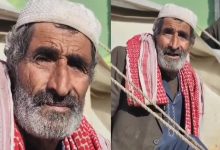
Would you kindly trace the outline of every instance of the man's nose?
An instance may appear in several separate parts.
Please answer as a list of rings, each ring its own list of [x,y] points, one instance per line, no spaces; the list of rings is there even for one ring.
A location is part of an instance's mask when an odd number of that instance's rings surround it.
[[[68,68],[67,61],[64,59],[60,59],[56,64],[56,65],[50,76],[50,78],[47,85],[47,89],[53,90],[56,91],[59,96],[64,96],[68,95],[71,91],[70,73],[68,70]]]
[[[176,50],[177,48],[178,50],[180,45],[179,44],[179,39],[177,34],[174,34],[170,40],[169,45],[169,47]]]

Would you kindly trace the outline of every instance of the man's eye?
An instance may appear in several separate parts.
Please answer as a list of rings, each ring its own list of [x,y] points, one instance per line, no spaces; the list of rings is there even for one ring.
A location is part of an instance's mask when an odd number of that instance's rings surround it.
[[[72,61],[68,61],[68,65],[74,69],[76,69],[84,73],[85,74],[89,73],[88,72],[88,71],[87,67],[83,64],[78,62]]]
[[[58,60],[58,55],[54,53],[48,52],[49,53],[45,52],[43,53],[39,53],[35,55],[33,59],[38,62],[54,62]]]
[[[164,29],[162,33],[165,34],[169,34],[169,35],[173,34],[173,30],[171,29]]]
[[[35,61],[48,62],[50,62],[54,60],[49,57],[50,56],[42,55],[36,55],[34,58]]]
[[[185,32],[180,32],[178,35],[179,37],[183,39],[187,39],[188,41],[189,37],[188,34],[184,33]]]

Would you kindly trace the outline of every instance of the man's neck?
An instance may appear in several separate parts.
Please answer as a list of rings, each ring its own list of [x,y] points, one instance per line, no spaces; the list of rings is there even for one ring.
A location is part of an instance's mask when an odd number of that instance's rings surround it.
[[[172,81],[176,79],[178,75],[178,71],[166,71],[162,69],[161,68],[161,72],[163,80],[166,80],[168,82]]]
[[[167,81],[170,87],[173,97],[175,97],[178,91],[178,80],[177,75],[178,77],[178,72],[172,72],[161,70],[163,80]]]
[[[27,132],[22,131],[21,133],[24,139],[25,149],[28,150],[56,150],[59,144],[59,140],[52,139],[48,140],[49,139],[44,139],[32,136],[32,135],[25,133]]]

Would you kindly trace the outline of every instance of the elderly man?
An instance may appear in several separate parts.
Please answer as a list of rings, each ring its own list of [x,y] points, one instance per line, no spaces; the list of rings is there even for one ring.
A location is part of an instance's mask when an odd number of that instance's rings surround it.
[[[78,149],[83,150],[91,150],[110,149],[106,143],[105,139],[96,133],[83,115],[83,110],[86,92],[92,80],[93,76],[94,68],[96,64],[96,55],[101,29],[100,24],[92,12],[81,4],[71,2],[64,0],[31,0],[20,14],[16,24],[8,35],[6,43],[5,52],[7,59],[6,65],[2,62],[0,66],[1,72],[1,105],[5,109],[1,114],[1,127],[5,127],[1,131],[4,138],[0,140],[1,145],[4,145],[4,150],[9,149],[6,144],[11,144],[10,149],[21,150],[46,150],[74,150]],[[14,107],[14,120],[10,118],[12,99]],[[7,136],[9,136],[14,143],[7,142]],[[11,83],[10,87],[9,79],[7,73],[9,73]]]
[[[128,81],[122,78],[116,71],[112,70],[112,77],[124,86],[145,105],[162,117],[161,113],[151,104],[153,103],[157,105],[171,118],[177,123],[201,145],[206,147],[200,142],[199,135],[200,123],[203,105],[200,81],[192,67],[187,59],[190,49],[193,45],[195,40],[194,30],[196,26],[197,18],[195,14],[188,9],[172,4],[166,4],[160,11],[157,19],[154,24],[153,35],[147,33],[135,36],[127,41],[127,47],[117,47],[112,52],[112,62],[119,70],[125,74],[129,81],[132,81],[137,87],[141,89],[148,99],[147,101],[135,88],[130,85]],[[148,150],[154,149],[167,150],[187,150],[191,148],[183,141],[169,128],[165,126],[150,113],[144,109],[130,97],[121,90],[116,85],[112,84],[112,149],[117,150],[132,150],[136,149],[141,150],[147,149]]]

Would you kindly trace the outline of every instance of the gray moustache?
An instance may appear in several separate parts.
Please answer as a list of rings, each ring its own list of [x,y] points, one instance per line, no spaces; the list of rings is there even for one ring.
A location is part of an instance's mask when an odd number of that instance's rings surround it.
[[[179,50],[173,50],[167,49],[163,51],[163,54],[166,55],[176,56],[180,56],[180,57],[186,54],[184,53],[186,52]]]
[[[74,109],[76,107],[76,103],[78,103],[75,101],[78,101],[75,96],[68,95],[66,96],[59,96],[56,94],[51,92],[45,91],[47,92],[41,92],[37,94],[33,97],[33,102],[35,106],[41,106],[46,104],[47,105],[61,107],[68,107],[72,109]]]

